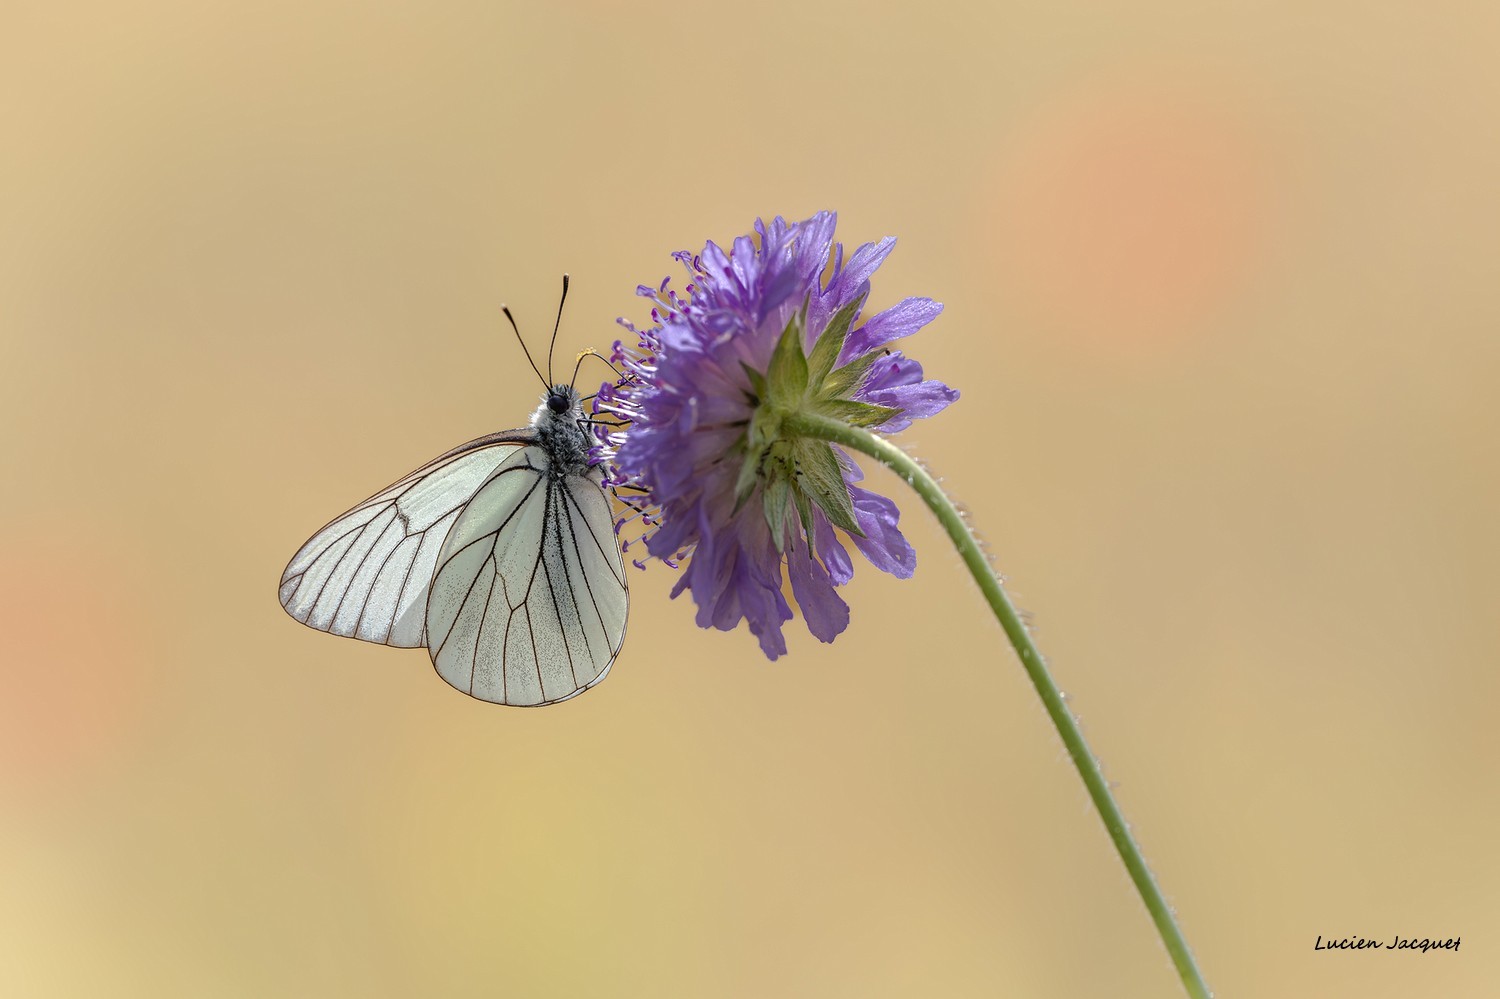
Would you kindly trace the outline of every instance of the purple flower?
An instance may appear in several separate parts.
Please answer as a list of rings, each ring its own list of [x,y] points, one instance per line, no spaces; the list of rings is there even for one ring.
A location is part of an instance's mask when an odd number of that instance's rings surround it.
[[[894,246],[892,237],[862,245],[845,259],[842,245],[834,242],[835,214],[824,211],[800,223],[756,221],[755,235],[736,238],[727,252],[709,241],[700,254],[676,253],[690,279],[681,295],[666,281],[637,291],[654,302],[649,329],[622,321],[636,342],[615,344],[614,360],[625,370],[620,382],[602,386],[596,408],[630,422],[600,436],[617,493],[636,513],[616,526],[640,519],[647,553],[673,566],[688,559],[672,595],[691,590],[700,626],[731,630],[743,619],[772,660],[787,651],[781,628],[794,615],[783,593],[784,576],[813,636],[828,643],[848,626],[849,608],[834,589],[853,578],[850,543],[878,569],[906,579],[914,573],[915,553],[898,528],[899,512],[894,502],[858,486],[863,475],[844,450],[787,428],[797,413],[890,433],[946,408],[959,394],[939,381],[923,380],[921,365],[887,345],[918,330],[941,313],[941,305],[927,298],[909,298],[865,320],[861,316],[871,276]]]

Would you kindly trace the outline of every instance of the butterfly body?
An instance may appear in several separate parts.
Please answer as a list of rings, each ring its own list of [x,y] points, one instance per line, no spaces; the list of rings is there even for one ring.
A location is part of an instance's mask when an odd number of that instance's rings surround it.
[[[551,704],[577,695],[604,679],[623,642],[628,601],[625,572],[600,467],[589,465],[589,440],[578,394],[570,385],[552,385],[526,428],[489,435],[454,448],[343,514],[312,537],[292,559],[281,578],[280,603],[294,619],[321,631],[397,647],[427,647],[438,674],[453,687],[488,702],[525,706]]]
[[[589,438],[582,429],[583,414],[576,390],[567,385],[553,386],[532,417],[531,428],[537,443],[550,457],[555,475],[583,475],[588,467]]]

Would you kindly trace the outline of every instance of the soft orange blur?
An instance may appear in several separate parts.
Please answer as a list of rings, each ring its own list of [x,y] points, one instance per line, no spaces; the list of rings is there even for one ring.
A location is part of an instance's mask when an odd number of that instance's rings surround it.
[[[843,240],[901,239],[874,284],[874,305],[930,294],[948,309],[909,349],[964,398],[902,438],[965,504],[1026,609],[1213,986],[1225,997],[1484,997],[1496,981],[1497,701],[1497,417],[1500,29],[1492,4],[978,5],[950,13],[897,2],[698,6],[457,4],[49,5],[22,1],[0,31],[0,469],[0,940],[0,994],[20,996],[1168,996],[1180,994],[1168,961],[1025,678],[931,518],[886,474],[922,563],[906,583],[858,570],[850,631],[828,647],[793,627],[790,657],[767,664],[746,633],[701,632],[661,566],[635,577],[627,647],[604,685],[558,708],[520,712],[473,702],[439,681],[425,656],[318,635],[282,614],[274,594],[285,560],[327,518],[458,441],[525,422],[539,390],[498,310],[509,303],[535,350],[548,336],[560,273],[573,276],[558,357],[614,340],[616,315],[645,316],[633,288],[676,270],[667,253],[745,232],[756,215],[838,209]],[[1314,952],[1315,937],[1462,936],[1455,953]]]
[[[1173,337],[1220,322],[1255,271],[1270,211],[1262,175],[1269,152],[1227,103],[1234,95],[1184,93],[1180,85],[1143,90],[1129,80],[1107,79],[1080,86],[1080,92],[1040,103],[1007,140],[991,193],[997,207],[992,235],[1000,248],[997,263],[1008,296],[1033,327],[1090,343],[1103,340],[1129,347]]]
[[[112,778],[120,776],[110,765],[121,752],[121,742],[140,729],[156,635],[145,634],[157,624],[143,593],[140,566],[111,539],[63,520],[37,520],[26,533],[14,532],[4,539],[5,562],[0,570],[0,634],[5,636],[4,696],[0,698],[0,785],[11,791],[64,793],[98,776],[102,766]]]

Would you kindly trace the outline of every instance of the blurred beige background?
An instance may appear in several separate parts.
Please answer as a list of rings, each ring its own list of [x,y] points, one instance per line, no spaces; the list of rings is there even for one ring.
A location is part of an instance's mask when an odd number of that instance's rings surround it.
[[[849,633],[825,647],[794,625],[789,658],[769,665],[746,633],[699,632],[661,567],[635,577],[630,639],[607,684],[544,712],[487,707],[447,688],[420,651],[396,652],[311,633],[277,608],[278,573],[302,540],[334,513],[458,441],[523,423],[537,391],[497,307],[508,301],[535,342],[545,339],[561,271],[575,279],[559,352],[609,344],[616,315],[644,318],[633,288],[675,270],[668,252],[745,232],[756,215],[838,209],[843,240],[901,239],[875,284],[875,305],[927,293],[948,307],[910,351],[965,394],[957,406],[904,437],[974,513],[1077,709],[1211,982],[1223,997],[1488,996],[1500,978],[1497,840],[1497,453],[1500,18],[1493,3],[1049,4],[762,3],[727,6],[334,3],[79,5],[7,0],[0,16],[0,664],[0,994],[20,996],[1168,996],[1181,994],[1167,959],[1026,680],[929,516],[902,496],[921,567],[907,583],[859,571]],[[1318,936],[1462,936],[1459,953],[1314,953]]]

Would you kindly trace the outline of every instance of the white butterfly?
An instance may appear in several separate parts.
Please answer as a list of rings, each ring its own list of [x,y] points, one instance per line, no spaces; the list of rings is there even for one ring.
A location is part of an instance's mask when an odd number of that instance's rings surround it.
[[[600,467],[588,465],[589,437],[579,395],[571,385],[553,384],[526,428],[490,434],[454,448],[336,518],[303,545],[282,574],[280,604],[297,620],[320,631],[403,648],[427,647],[438,674],[454,688],[489,702],[526,706],[552,704],[575,696],[604,679],[623,644],[628,602],[626,575]]]

